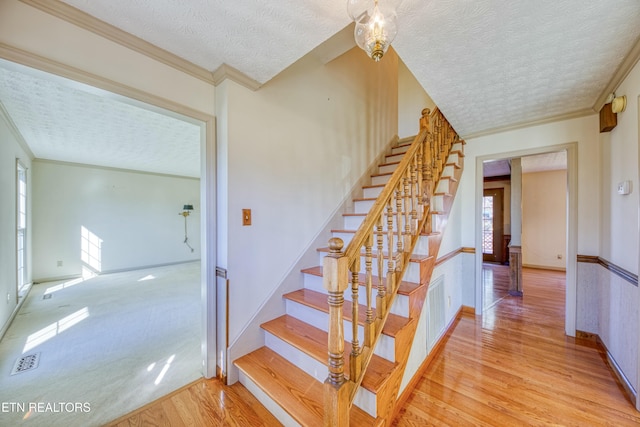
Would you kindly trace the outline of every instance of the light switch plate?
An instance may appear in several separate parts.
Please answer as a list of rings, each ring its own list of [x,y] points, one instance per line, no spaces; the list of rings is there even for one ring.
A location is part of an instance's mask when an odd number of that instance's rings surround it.
[[[622,182],[618,183],[617,189],[617,193],[621,195],[626,195],[630,194],[631,190],[631,181],[627,180]]]
[[[243,226],[250,226],[251,224],[251,209],[243,209],[242,212],[243,218],[242,220]]]

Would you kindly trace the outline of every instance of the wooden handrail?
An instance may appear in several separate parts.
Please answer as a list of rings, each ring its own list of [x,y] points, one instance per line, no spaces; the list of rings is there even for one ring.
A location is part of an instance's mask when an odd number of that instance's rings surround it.
[[[325,382],[325,426],[347,426],[349,409],[365,374],[376,344],[379,338],[414,248],[423,229],[430,227],[430,204],[450,150],[459,137],[437,107],[432,113],[427,109],[423,109],[420,121],[420,130],[343,253],[341,239],[334,238],[329,241],[330,253],[323,260],[323,285],[328,292],[329,318],[328,349],[329,376]],[[352,339],[348,380],[344,372],[344,328],[342,318],[344,292],[351,285],[352,295]],[[359,273],[361,269],[361,257],[364,257],[366,304],[364,337],[360,340],[358,327],[359,305]],[[376,259],[378,279],[375,314],[372,303],[374,290],[372,285],[374,259]],[[387,243],[387,268],[385,277],[383,246]]]

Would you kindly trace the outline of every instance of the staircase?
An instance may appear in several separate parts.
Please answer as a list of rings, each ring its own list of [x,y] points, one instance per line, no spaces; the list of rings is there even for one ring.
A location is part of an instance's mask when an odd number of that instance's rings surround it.
[[[318,248],[320,265],[302,270],[303,288],[285,295],[286,314],[262,324],[266,345],[234,361],[240,372],[240,380],[284,425],[347,425],[358,426],[389,425],[394,412],[400,386],[438,252],[442,235],[462,171],[464,143],[437,109],[432,113],[423,110],[420,134],[414,138],[400,141],[390,152],[369,185],[363,187],[362,198],[354,199],[354,212],[344,214],[344,228],[334,231],[328,248]]]

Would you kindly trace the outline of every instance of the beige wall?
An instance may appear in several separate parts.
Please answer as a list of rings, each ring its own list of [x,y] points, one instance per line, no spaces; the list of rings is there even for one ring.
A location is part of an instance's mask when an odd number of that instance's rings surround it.
[[[228,204],[228,209],[219,216],[219,229],[226,229],[227,236],[219,235],[219,264],[228,269],[231,308],[229,331],[231,342],[237,339],[254,314],[276,289],[292,267],[375,159],[397,133],[398,113],[398,58],[391,50],[380,63],[375,63],[356,48],[324,65],[312,54],[307,55],[258,90],[253,92],[232,82],[224,82],[218,89],[218,139],[220,184],[225,187],[220,194]],[[241,212],[245,207],[253,210],[253,225],[245,228],[241,223]]]
[[[419,130],[419,121],[422,109],[427,108],[434,110],[435,104],[400,58],[398,62],[398,136],[401,138],[413,136],[417,134]]]
[[[560,269],[565,269],[566,251],[566,214],[567,180],[566,170],[557,170],[522,174],[522,249],[523,265],[527,266]]]

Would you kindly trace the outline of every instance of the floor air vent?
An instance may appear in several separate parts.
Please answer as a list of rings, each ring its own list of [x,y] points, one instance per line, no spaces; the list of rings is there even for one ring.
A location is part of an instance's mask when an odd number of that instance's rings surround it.
[[[42,299],[44,300],[45,299],[50,299],[52,296],[52,294],[45,294]]]
[[[40,353],[36,353],[24,356],[17,359],[11,372],[11,375],[13,375],[30,370],[37,368],[39,364]]]

